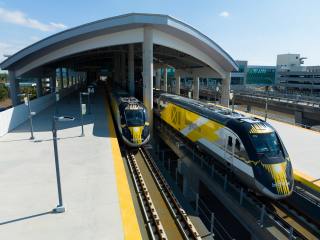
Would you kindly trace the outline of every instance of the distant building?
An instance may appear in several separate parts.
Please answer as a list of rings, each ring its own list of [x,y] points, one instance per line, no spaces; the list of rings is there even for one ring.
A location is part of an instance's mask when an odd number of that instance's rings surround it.
[[[231,74],[231,85],[242,85],[246,84],[247,73],[248,65],[248,61],[241,61],[237,60],[236,63],[237,63],[239,68],[238,71],[233,71]]]
[[[282,54],[277,56],[277,66],[276,87],[280,90],[287,92],[302,92],[308,94],[320,93],[320,66],[302,66],[305,58],[300,57],[300,54]]]
[[[247,61],[236,61],[239,67],[239,71],[231,73],[231,84],[233,88],[251,86],[268,86],[273,85],[275,84],[276,68],[275,66],[266,66],[250,65],[249,66]]]

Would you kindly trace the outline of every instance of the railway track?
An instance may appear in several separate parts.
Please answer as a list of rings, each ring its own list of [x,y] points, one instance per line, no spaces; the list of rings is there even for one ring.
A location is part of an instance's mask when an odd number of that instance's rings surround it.
[[[303,209],[298,210],[296,205],[293,209],[293,204],[289,204],[285,201],[267,201],[264,199],[258,197],[254,194],[249,191],[245,191],[248,193],[246,195],[259,207],[265,206],[265,210],[268,215],[280,229],[287,234],[289,239],[320,239],[319,220],[319,215],[317,219],[309,217],[307,211]],[[184,146],[184,149],[189,149],[191,154],[199,155],[196,157],[199,158],[202,153],[197,153],[197,149],[188,141],[169,130],[171,129],[166,129],[165,132],[170,135],[174,142],[177,142]],[[217,163],[214,168],[222,175],[230,175],[225,166],[221,166],[221,164]],[[300,195],[305,201],[312,202],[313,206],[319,211],[319,202],[314,203],[307,194],[302,194],[300,190]],[[239,189],[245,187],[237,181],[232,183],[235,187]],[[232,177],[228,178],[232,180]]]
[[[158,239],[165,240],[170,239],[201,240],[201,237],[193,225],[190,219],[180,205],[166,181],[149,153],[142,146],[137,150],[128,149],[121,140],[120,143],[120,147],[125,158],[128,164],[128,166],[142,211],[151,239]],[[119,139],[121,139],[119,131],[115,130]],[[113,121],[115,122],[114,116],[112,114]],[[111,113],[111,106],[109,105]]]
[[[269,204],[269,210],[271,211],[272,217],[277,218],[274,220],[280,220],[282,227],[284,227],[288,232],[292,231],[292,238],[298,239],[309,240],[314,240],[319,239],[316,235],[305,226],[302,224],[300,222],[295,215],[283,205],[280,203],[276,202]]]
[[[262,208],[271,220],[272,219],[276,225],[278,225],[280,229],[287,234],[289,239],[314,240],[319,239],[319,233],[310,226],[309,226],[307,222],[301,221],[302,215],[300,215],[292,209],[291,209],[282,201],[275,201],[264,198],[266,197],[257,196],[252,193],[246,194],[252,199],[254,203]],[[261,219],[258,221],[262,228],[264,223],[260,223]]]
[[[153,239],[163,239],[161,240],[170,239],[202,239],[199,235],[188,217],[178,202],[174,195],[148,151],[142,147],[137,150],[139,151],[134,151],[126,149],[126,157],[139,200],[147,225],[149,233]]]

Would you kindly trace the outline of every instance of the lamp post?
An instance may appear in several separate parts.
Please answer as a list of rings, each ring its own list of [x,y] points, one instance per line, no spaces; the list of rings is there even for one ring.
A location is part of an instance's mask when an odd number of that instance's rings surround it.
[[[263,120],[267,121],[268,111],[268,102],[269,94],[269,90],[268,86],[266,86],[267,96],[266,95],[265,109],[265,119]]]
[[[94,93],[94,86],[93,85],[89,85],[87,89],[88,95],[88,114],[91,114],[91,103],[90,94],[93,93]]]
[[[55,94],[55,115],[59,114],[58,113],[58,103],[60,100],[60,95],[58,91],[56,91]]]
[[[57,213],[61,213],[65,212],[65,208],[63,205],[62,193],[61,188],[60,172],[59,161],[58,151],[57,140],[57,127],[56,129],[57,122],[61,122],[72,121],[74,120],[74,118],[69,116],[62,116],[56,117],[58,116],[53,116],[52,134],[53,136],[54,154],[55,160],[56,178],[57,182],[58,198],[59,202],[57,206],[53,210],[53,212]]]
[[[84,132],[83,119],[83,115],[84,115],[86,111],[85,104],[82,103],[82,95],[87,95],[89,100],[89,92],[79,92],[80,109],[81,125],[81,136],[84,136]]]
[[[27,93],[29,94],[22,93],[24,94],[18,94],[19,97],[24,97],[25,99],[24,98],[25,103],[28,107],[29,114],[30,128],[31,135],[30,140],[33,140],[34,138],[33,130],[33,126],[32,115],[33,117],[36,113],[31,111],[30,100],[30,96],[31,94]]]
[[[215,93],[215,104],[218,102],[216,101],[217,99],[217,95],[219,91],[219,87],[217,84],[215,90],[216,90]]]
[[[230,96],[232,105],[232,109],[231,107],[232,112],[234,112],[234,101],[235,95],[233,90],[230,91]]]

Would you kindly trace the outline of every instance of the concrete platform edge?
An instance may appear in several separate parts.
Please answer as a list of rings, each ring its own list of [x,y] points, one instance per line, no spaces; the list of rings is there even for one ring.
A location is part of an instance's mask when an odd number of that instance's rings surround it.
[[[118,141],[116,135],[112,118],[108,103],[105,97],[105,105],[107,117],[109,119],[108,124],[111,139],[110,139],[112,146],[112,153],[114,162],[114,166],[116,174],[116,180],[120,207],[121,211],[121,215],[124,231],[124,239],[142,239],[142,237],[139,226],[132,199],[132,196],[129,188],[128,177],[125,170],[124,165],[122,158]]]

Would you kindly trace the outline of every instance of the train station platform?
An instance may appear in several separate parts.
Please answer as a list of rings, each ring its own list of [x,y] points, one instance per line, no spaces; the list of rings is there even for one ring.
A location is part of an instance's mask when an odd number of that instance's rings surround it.
[[[80,137],[81,132],[79,108],[79,96],[75,94],[62,100],[58,107],[59,115],[65,115],[77,117],[75,121],[58,123],[58,145],[60,161],[62,191],[64,204],[67,210],[63,213],[52,213],[58,202],[53,147],[51,129],[52,123],[53,106],[39,113],[34,119],[35,141],[30,141],[29,122],[26,122],[11,132],[0,138],[0,187],[1,191],[0,206],[0,239],[23,239],[27,240],[48,239],[141,239],[141,233],[123,163],[114,131],[110,113],[108,112],[103,94],[99,92],[93,99],[92,114],[84,117],[84,125],[85,137]]]

